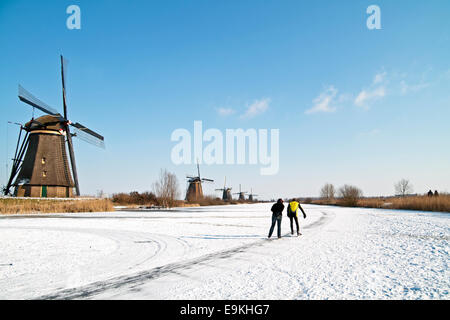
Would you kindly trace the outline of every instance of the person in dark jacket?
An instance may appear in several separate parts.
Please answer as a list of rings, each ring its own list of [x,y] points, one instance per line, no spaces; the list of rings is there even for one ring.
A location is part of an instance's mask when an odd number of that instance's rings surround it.
[[[283,199],[278,199],[277,203],[274,204],[271,209],[272,213],[272,222],[268,237],[269,238],[271,237],[275,226],[276,223],[277,225],[277,232],[278,238],[281,238],[281,229],[282,213],[284,209]]]
[[[290,220],[291,234],[294,235],[293,222],[295,219],[297,234],[297,236],[302,235],[299,231],[298,215],[298,211],[299,209],[302,211],[304,219],[306,219],[306,214],[300,204],[296,199],[292,199],[288,205],[287,206],[287,216],[288,216]]]

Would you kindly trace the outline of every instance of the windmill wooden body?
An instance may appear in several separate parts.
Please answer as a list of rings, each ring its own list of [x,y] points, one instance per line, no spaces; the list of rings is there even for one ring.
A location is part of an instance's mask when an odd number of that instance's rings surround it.
[[[9,180],[3,191],[5,195],[11,195],[11,187],[15,187],[12,195],[30,197],[74,197],[73,188],[75,188],[75,194],[79,196],[80,191],[73,147],[72,137],[77,137],[85,141],[100,147],[104,147],[104,137],[78,123],[72,123],[67,116],[67,109],[64,70],[65,60],[61,55],[61,67],[63,106],[63,115],[39,100],[19,85],[19,92],[18,96],[21,101],[47,114],[36,119],[32,119],[20,128],[13,164]],[[66,142],[69,151],[67,156],[66,147]],[[69,168],[69,158],[71,166]],[[74,132],[70,133],[72,128]]]
[[[214,189],[217,191],[222,191],[222,200],[225,201],[230,201],[232,200],[232,196],[231,192],[232,188],[230,188],[226,187],[226,176],[225,178],[224,187],[220,189]]]
[[[249,192],[241,191],[241,184],[239,184],[239,191],[238,193],[234,193],[234,194],[238,194],[238,200],[244,201],[245,199],[245,194]]]
[[[201,178],[199,166],[198,162],[197,164],[198,176],[187,176],[188,182],[189,184],[186,193],[186,198],[184,198],[188,201],[196,201],[202,199],[203,197],[202,182],[212,182],[215,180],[205,178]]]
[[[257,194],[253,194],[252,192],[252,188],[251,187],[251,191],[249,195],[248,196],[248,200],[252,202],[256,200],[257,199],[253,197],[257,196]]]

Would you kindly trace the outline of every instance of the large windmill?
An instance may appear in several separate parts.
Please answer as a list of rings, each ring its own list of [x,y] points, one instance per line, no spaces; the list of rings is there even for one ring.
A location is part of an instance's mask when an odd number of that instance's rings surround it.
[[[225,178],[224,187],[220,189],[214,189],[217,191],[222,191],[222,200],[225,201],[230,201],[232,200],[231,189],[233,188],[227,188],[226,185],[226,176]]]
[[[251,191],[249,195],[248,196],[248,200],[252,202],[256,200],[254,197],[258,195],[257,194],[253,194],[252,192],[252,188],[251,187]]]
[[[188,186],[186,194],[186,200],[189,201],[195,201],[203,198],[202,182],[212,182],[215,180],[205,178],[201,178],[199,166],[199,164],[197,161],[197,165],[198,175],[196,176],[192,176],[188,175],[187,177],[189,185]]]
[[[234,194],[238,194],[238,200],[240,200],[244,201],[245,199],[245,194],[249,192],[243,191],[245,192],[241,191],[241,184],[239,184],[239,191],[238,193],[234,193]]]
[[[78,123],[72,123],[68,118],[66,96],[64,68],[67,62],[61,55],[61,67],[63,110],[63,115],[38,99],[19,85],[19,91],[18,96],[21,101],[47,114],[36,119],[32,119],[21,127],[9,180],[4,190],[5,195],[11,194],[10,189],[14,187],[14,196],[37,197],[73,197],[73,187],[78,197],[80,193],[72,137],[77,137],[94,145],[104,148],[104,137]],[[68,149],[71,166],[70,169],[65,145],[66,141]],[[70,133],[72,128],[74,132]]]

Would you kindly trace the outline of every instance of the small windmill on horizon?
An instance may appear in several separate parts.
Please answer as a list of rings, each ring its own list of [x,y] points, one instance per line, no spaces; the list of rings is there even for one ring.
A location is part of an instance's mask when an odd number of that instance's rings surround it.
[[[225,178],[224,187],[220,189],[214,189],[217,191],[222,191],[222,200],[225,201],[231,201],[232,199],[232,197],[231,192],[232,188],[227,188],[226,185],[226,176]]]
[[[238,193],[234,193],[234,194],[238,194],[238,200],[240,200],[244,201],[245,199],[245,194],[249,192],[243,191],[241,191],[241,184],[239,184],[239,191]]]
[[[248,200],[252,202],[256,200],[254,197],[259,195],[255,194],[253,194],[252,189],[251,187],[251,191],[249,195],[248,196]]]
[[[189,184],[187,189],[186,194],[185,200],[190,201],[194,201],[199,200],[203,198],[203,195],[202,182],[214,182],[214,180],[205,178],[201,178],[198,160],[197,162],[197,169],[198,175],[196,176],[187,175],[186,177]]]

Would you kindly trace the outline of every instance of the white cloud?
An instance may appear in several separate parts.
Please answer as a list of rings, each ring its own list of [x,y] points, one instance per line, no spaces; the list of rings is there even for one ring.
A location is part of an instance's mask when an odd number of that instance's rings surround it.
[[[416,92],[421,90],[430,86],[430,83],[423,82],[416,84],[410,85],[412,84],[407,84],[406,81],[402,80],[400,82],[400,91],[402,95],[404,95],[410,92]]]
[[[357,135],[360,137],[374,137],[380,134],[381,131],[378,129],[377,128],[367,131],[362,132]]]
[[[217,111],[220,116],[228,116],[234,114],[236,111],[234,109],[230,108],[218,108]]]
[[[271,100],[270,98],[263,98],[265,99],[255,100],[251,105],[247,106],[246,112],[240,117],[243,118],[252,118],[256,116],[265,112],[269,107]]]
[[[387,71],[377,72],[374,77],[371,85],[367,88],[361,90],[354,100],[354,104],[359,107],[364,107],[362,108],[368,109],[373,102],[386,96],[386,86],[389,82],[387,79]]]
[[[374,101],[384,97],[386,95],[386,91],[384,86],[382,86],[372,89],[368,89],[362,90],[354,100],[354,104],[358,106],[359,107],[369,108],[369,104]]]
[[[333,112],[337,109],[331,105],[335,98],[338,92],[338,91],[334,86],[330,86],[322,92],[318,97],[313,100],[314,105],[313,106],[313,107],[305,111],[306,114],[308,114],[320,112]]]
[[[374,78],[373,83],[374,84],[378,84],[384,82],[384,81],[386,77],[387,73],[386,71],[382,71],[384,72],[377,73]]]

